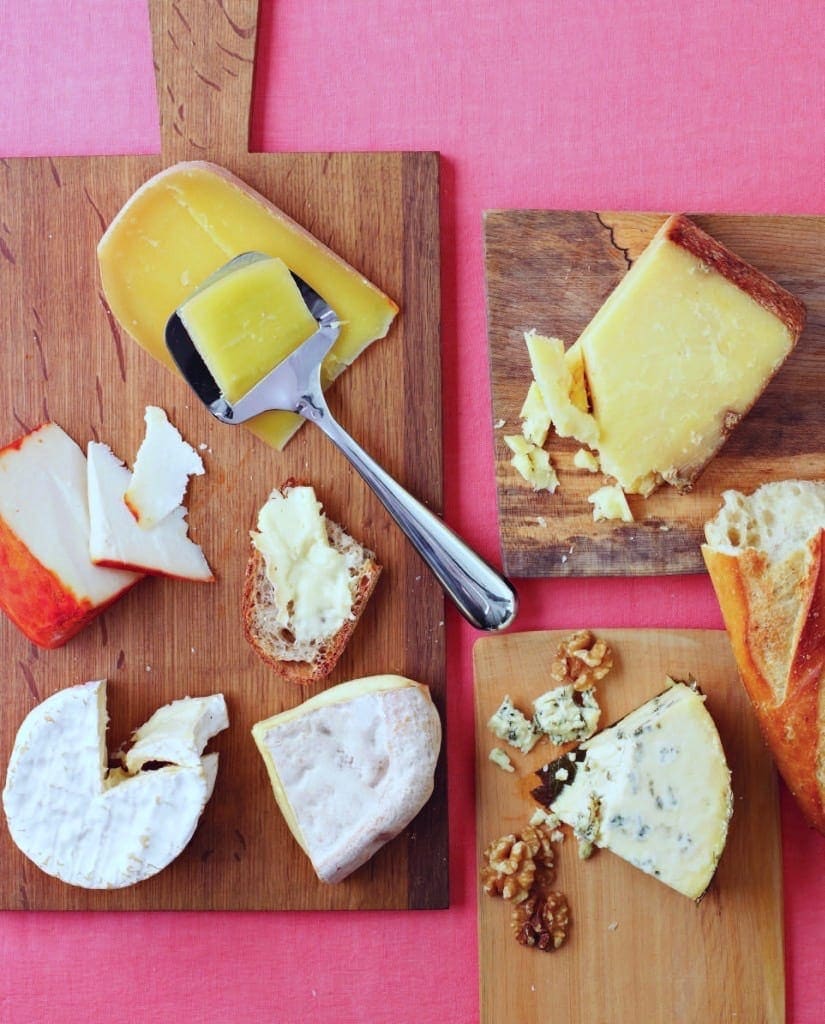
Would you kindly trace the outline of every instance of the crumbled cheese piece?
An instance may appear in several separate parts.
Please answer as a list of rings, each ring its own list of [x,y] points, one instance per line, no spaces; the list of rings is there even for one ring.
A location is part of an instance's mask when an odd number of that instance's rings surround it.
[[[552,689],[538,697],[533,703],[535,728],[548,735],[551,741],[558,745],[588,739],[596,730],[600,715],[600,709],[593,687],[578,692],[572,684]]]
[[[597,455],[585,448],[579,448],[573,456],[573,465],[577,468],[585,470],[592,473],[597,473],[601,467]]]
[[[522,420],[522,433],[525,439],[540,447],[544,445],[551,425],[550,416],[538,385],[534,379],[530,385],[524,402],[519,415]]]
[[[524,336],[530,359],[533,376],[538,385],[554,427],[559,436],[566,437],[572,436],[584,444],[595,446],[599,440],[599,430],[595,419],[589,412],[583,411],[572,397],[575,389],[575,379],[565,355],[564,344],[560,339],[541,336],[534,331],[527,331]]]
[[[530,825],[535,827],[540,825],[544,825],[550,829],[557,829],[560,824],[560,820],[557,815],[552,812],[548,811],[541,807],[537,807],[533,813],[529,821]]]
[[[505,435],[503,439],[514,455],[510,463],[525,480],[530,483],[535,491],[544,490],[554,493],[559,483],[557,475],[547,452],[534,444],[521,435]]]
[[[508,694],[487,724],[489,729],[500,739],[505,741],[523,753],[529,753],[541,735],[532,722],[524,716],[513,704]]]
[[[505,771],[513,773],[515,769],[509,757],[505,751],[498,747],[493,747],[489,754],[489,760]]]
[[[559,781],[566,781],[569,776],[569,771],[565,768],[559,768],[555,773],[555,779]]]
[[[614,520],[620,520],[624,522],[634,522],[633,516],[629,507],[624,493],[618,484],[604,486],[588,496],[588,500],[593,506],[593,521]]]

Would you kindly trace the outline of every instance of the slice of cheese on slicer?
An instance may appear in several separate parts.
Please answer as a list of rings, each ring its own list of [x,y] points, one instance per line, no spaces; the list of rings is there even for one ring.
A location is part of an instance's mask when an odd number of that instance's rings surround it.
[[[101,679],[59,691],[31,710],[19,729],[10,758],[3,795],[3,804],[12,838],[22,852],[42,870],[70,884],[91,889],[120,888],[145,880],[166,867],[188,845],[213,789],[217,771],[217,753],[200,756],[206,742],[229,724],[222,695],[189,699],[179,716],[174,703],[156,713],[164,722],[166,734],[163,738],[150,721],[143,729],[143,743],[154,731],[152,770],[107,769],[106,730],[106,683]],[[174,763],[183,747],[186,763]],[[180,720],[180,736],[169,723]]]
[[[166,321],[209,275],[243,252],[256,251],[277,257],[315,289],[332,306],[342,322],[339,338],[324,362],[324,381],[334,380],[372,342],[385,336],[398,310],[396,304],[355,270],[253,189],[221,167],[205,162],[190,162],[173,165],[148,181],[131,197],[107,229],[97,248],[104,294],[114,316],[131,336],[157,359],[170,368],[175,367],[163,341]],[[255,418],[247,425],[268,443],[281,448],[302,422],[290,413],[269,412]]]
[[[704,704],[704,697],[689,685],[677,682],[615,724],[539,771],[542,784],[532,795],[573,829],[579,840],[611,850],[626,861],[694,900],[701,898],[711,881],[724,848],[733,807],[730,774],[716,727]]]
[[[441,740],[440,719],[426,687],[400,676],[382,675],[346,682],[321,693],[297,707],[255,724],[252,733],[267,768],[277,802],[292,833],[310,859],[319,878],[328,884],[342,881],[408,825],[430,797]]]

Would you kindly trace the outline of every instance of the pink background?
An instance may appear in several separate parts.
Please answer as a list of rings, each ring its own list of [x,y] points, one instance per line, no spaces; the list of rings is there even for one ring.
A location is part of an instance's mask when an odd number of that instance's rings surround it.
[[[481,214],[485,208],[523,207],[825,213],[825,6],[812,0],[649,2],[449,0],[262,0],[251,145],[260,150],[438,149],[442,154],[442,251],[446,518],[489,558],[498,560],[485,328]],[[474,1021],[478,1016],[473,808],[471,630],[449,612],[451,909],[445,912],[320,914],[0,914],[0,1021],[74,1021],[86,1016],[163,1021],[178,1013],[187,1021]],[[147,12],[143,0],[31,0],[26,4],[0,3],[0,156],[157,152],[159,143]],[[722,627],[706,577],[631,580],[537,581],[522,583],[519,628],[594,626]],[[788,1020],[809,1024],[825,1020],[825,904],[824,839],[807,829],[783,792]],[[334,53],[328,67],[312,54]]]

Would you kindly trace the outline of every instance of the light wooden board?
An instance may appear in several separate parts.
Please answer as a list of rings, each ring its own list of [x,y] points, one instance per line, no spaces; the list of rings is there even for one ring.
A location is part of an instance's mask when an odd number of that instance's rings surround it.
[[[616,667],[597,687],[606,726],[663,689],[665,673],[682,679],[694,674],[707,696],[707,707],[716,721],[733,777],[735,807],[726,849],[708,893],[697,905],[606,851],[598,851],[587,861],[579,861],[575,841],[569,835],[557,848],[558,873],[554,886],[568,895],[572,924],[568,942],[552,954],[519,946],[510,929],[510,906],[479,891],[480,992],[483,1022],[556,1019],[586,1024],[672,1024],[676,1021],[750,1021],[768,1024],[784,1021],[784,983],[781,857],[776,777],[738,678],[725,633],[709,631],[597,630],[613,647]],[[477,841],[479,866],[484,848],[495,838],[523,828],[536,806],[529,794],[538,781],[532,773],[558,753],[545,739],[526,757],[512,750],[516,774],[507,774],[488,760],[489,751],[497,742],[485,725],[506,692],[527,713],[532,699],[551,687],[549,667],[562,632],[537,632],[479,639],[475,646]]]
[[[249,729],[255,721],[297,704],[315,690],[280,682],[244,642],[239,609],[250,527],[271,489],[292,475],[312,481],[329,514],[377,552],[385,572],[347,651],[326,685],[373,673],[398,672],[430,685],[444,722],[444,612],[442,592],[371,493],[320,433],[305,427],[281,456],[241,429],[222,426],[210,417],[180,379],[156,364],[116,326],[103,304],[94,250],[101,233],[131,193],[152,174],[180,158],[204,157],[225,165],[304,225],[397,300],[402,311],[388,338],[374,345],[330,391],[330,405],[354,436],[412,491],[438,511],[441,504],[438,187],[436,154],[248,154],[246,141],[257,13],[255,2],[152,1],[151,6],[163,140],[162,156],[11,160],[0,163],[0,321],[4,366],[0,390],[0,443],[52,417],[81,444],[98,437],[130,461],[142,437],[144,405],[161,404],[191,443],[205,445],[206,476],[192,481],[190,505],[191,527],[218,576],[213,586],[158,579],[144,581],[66,647],[49,653],[36,649],[5,618],[0,623],[0,654],[5,671],[0,743],[1,780],[18,725],[33,705],[57,690],[92,678],[109,677],[110,746],[113,750],[158,706],[178,696],[225,692],[232,726],[213,743],[221,758],[216,790],[190,846],[174,864],[153,879],[124,891],[94,894],[51,880],[21,856],[0,821],[0,907],[44,909],[435,908],[448,904],[446,784],[442,756],[432,800],[406,831],[349,880],[337,886],[321,885],[281,818]]]
[[[825,343],[825,218],[703,215],[694,218],[708,232],[801,298],[808,307],[808,323],[797,347],[769,387],[686,496],[666,486],[647,499],[632,495],[629,499],[636,523],[594,522],[587,498],[605,479],[573,467],[572,457],[579,443],[551,436],[548,446],[562,482],[557,494],[537,493],[512,469],[503,435],[521,431],[518,415],[532,374],[522,332],[531,328],[563,339],[566,345],[573,343],[664,220],[661,214],[504,210],[485,214],[486,280],[499,522],[505,572],[516,577],[540,576],[639,575],[704,571],[699,549],[703,524],[719,508],[721,491],[730,487],[749,491],[765,481],[795,477],[810,479],[825,476],[825,403],[821,400]]]

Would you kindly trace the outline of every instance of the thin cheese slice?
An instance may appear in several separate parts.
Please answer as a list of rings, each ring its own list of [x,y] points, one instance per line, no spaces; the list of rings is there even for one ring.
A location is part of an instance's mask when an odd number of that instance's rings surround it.
[[[173,369],[163,338],[167,319],[210,274],[241,253],[254,250],[279,258],[329,302],[343,322],[339,338],[324,364],[325,383],[334,379],[373,341],[385,336],[397,312],[396,304],[339,257],[265,199],[223,168],[204,162],[186,162],[168,168],[148,181],[133,195],[107,229],[97,249],[104,294],[112,312],[124,329],[155,358]],[[265,413],[249,422],[250,429],[270,444],[281,448],[300,424],[300,418],[288,413]]]
[[[716,727],[704,704],[704,697],[688,684],[676,683],[613,726],[593,736],[576,750],[540,770],[543,785],[532,794],[569,826],[581,840],[609,850],[695,901],[706,891],[724,849],[733,805],[729,771]]]
[[[251,731],[266,765],[277,802],[292,833],[310,859],[319,878],[328,884],[342,881],[375,854],[379,848],[405,828],[430,797],[441,738],[440,720],[426,687],[400,676],[384,675],[351,681],[324,691],[303,704],[256,724]]]
[[[738,421],[749,410],[792,349],[805,323],[805,306],[787,292],[733,254],[682,215],[668,218],[564,358],[569,367],[583,362],[593,415],[599,427],[598,448],[602,470],[616,479],[626,493],[649,494],[664,481],[686,491],[707,462],[715,454]]]

